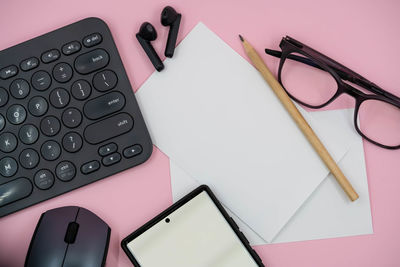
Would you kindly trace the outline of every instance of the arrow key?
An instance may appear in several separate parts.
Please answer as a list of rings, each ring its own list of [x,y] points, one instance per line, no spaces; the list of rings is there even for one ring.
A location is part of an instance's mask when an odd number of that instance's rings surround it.
[[[119,153],[114,153],[110,155],[103,158],[102,161],[103,165],[108,166],[110,166],[117,163],[121,160],[121,157]]]
[[[124,157],[129,158],[139,155],[142,151],[142,147],[138,144],[134,145],[125,149],[123,152]]]
[[[81,172],[84,174],[88,174],[93,172],[99,169],[100,167],[100,163],[96,160],[89,162],[82,165],[81,168]]]
[[[99,155],[103,157],[111,154],[117,151],[117,147],[118,148],[116,144],[114,143],[110,143],[105,145],[101,147],[100,147],[98,151]]]

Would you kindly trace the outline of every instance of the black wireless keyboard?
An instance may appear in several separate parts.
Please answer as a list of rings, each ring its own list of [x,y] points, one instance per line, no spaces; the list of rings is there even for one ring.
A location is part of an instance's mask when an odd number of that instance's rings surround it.
[[[114,174],[144,162],[150,157],[152,150],[152,143],[129,81],[109,29],[103,21],[97,18],[88,18],[7,49],[0,52],[0,217]]]

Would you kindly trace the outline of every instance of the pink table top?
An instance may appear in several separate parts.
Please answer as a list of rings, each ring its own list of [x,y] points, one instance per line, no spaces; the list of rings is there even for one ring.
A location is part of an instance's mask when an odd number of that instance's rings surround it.
[[[40,0],[33,1],[11,0],[2,0],[0,11],[0,50],[11,46],[84,18],[92,16],[100,17],[107,22],[112,32],[135,92],[154,70],[134,37],[142,21],[149,21],[155,25],[159,35],[154,47],[162,54],[168,32],[160,23],[160,13],[165,4],[170,4],[183,14],[180,35],[180,40],[201,20],[244,57],[244,55],[236,34],[241,33],[260,51],[267,47],[277,48],[281,38],[287,34],[313,47],[339,61],[391,92],[400,95],[399,51],[400,45],[400,2],[395,0],[377,1],[272,1],[265,0],[231,1],[226,0],[220,1],[207,0],[197,1],[178,0],[173,3],[155,0],[97,0],[83,1],[74,0],[62,1]],[[120,247],[120,240],[172,203],[168,158],[155,147],[151,159],[140,166],[0,219],[0,266],[11,267],[22,266],[33,231],[42,212],[52,208],[67,205],[78,205],[88,208],[108,222],[112,229],[112,233],[106,266],[132,266]],[[255,247],[266,265],[271,267],[330,266],[400,266],[400,151],[389,151],[364,143],[373,219],[374,234],[362,236],[259,246]],[[277,60],[264,56],[269,65],[276,71]],[[351,104],[351,99],[343,97],[338,105]]]

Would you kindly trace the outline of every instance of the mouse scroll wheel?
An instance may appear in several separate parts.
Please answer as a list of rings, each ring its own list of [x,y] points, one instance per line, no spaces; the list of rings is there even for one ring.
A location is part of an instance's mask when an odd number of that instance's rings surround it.
[[[75,222],[70,222],[68,226],[64,240],[66,243],[71,244],[75,242],[76,236],[79,228],[79,224]]]

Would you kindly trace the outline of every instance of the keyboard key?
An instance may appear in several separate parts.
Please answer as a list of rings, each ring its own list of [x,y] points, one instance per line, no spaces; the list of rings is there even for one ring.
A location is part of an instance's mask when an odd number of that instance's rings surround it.
[[[0,87],[0,107],[3,107],[8,101],[8,94],[6,90],[4,88]]]
[[[19,178],[4,184],[0,185],[0,207],[2,207],[13,202],[27,197],[31,194],[32,190],[32,185],[30,181],[28,179],[24,178]]]
[[[70,97],[69,92],[62,88],[56,88],[58,89],[54,89],[50,94],[50,96],[49,98],[52,105],[57,108],[64,108],[69,103]]]
[[[82,146],[83,143],[82,138],[79,134],[74,132],[69,132],[71,133],[68,133],[64,136],[62,141],[63,147],[65,150],[71,153],[74,153],[80,150]]]
[[[52,187],[54,183],[54,177],[52,173],[48,170],[44,169],[43,170],[39,170],[35,175],[34,178],[34,182],[37,187],[42,190],[46,190]]]
[[[47,51],[42,54],[41,59],[43,63],[49,63],[57,60],[60,56],[60,52],[56,49],[52,49],[52,50]]]
[[[106,145],[105,145],[101,147],[100,147],[98,152],[100,156],[104,156],[103,157],[108,155],[117,151],[117,145],[114,143],[110,143]]]
[[[29,101],[28,108],[29,112],[34,116],[36,116],[38,117],[43,115],[47,112],[48,108],[48,104],[45,98],[44,98],[40,96],[35,96]]]
[[[68,43],[63,46],[62,49],[63,54],[68,55],[74,54],[75,53],[81,50],[81,45],[78,41],[74,41],[69,43]]]
[[[17,79],[13,81],[10,86],[10,92],[13,97],[17,99],[22,99],[29,95],[30,90],[30,86],[28,82],[26,80],[22,79]]]
[[[76,169],[74,165],[70,162],[68,161],[64,161],[60,163],[59,163],[56,168],[56,177],[62,181],[67,182],[71,180],[75,177],[76,173]]]
[[[39,71],[35,73],[34,73],[31,79],[32,86],[36,89],[36,90],[41,91],[47,90],[50,86],[52,81],[51,76],[45,71]]]
[[[18,168],[17,162],[12,158],[10,157],[6,157],[0,160],[0,174],[5,177],[10,177],[14,175],[17,172]]]
[[[18,71],[18,70],[17,66],[13,65],[6,67],[0,70],[0,78],[4,80],[5,80],[14,76],[17,75]]]
[[[59,144],[57,142],[50,140],[51,141],[47,141],[42,145],[41,150],[41,154],[43,158],[49,161],[51,161],[55,160],[60,156],[61,152],[61,148]]]
[[[24,125],[19,131],[19,138],[24,144],[28,144],[28,145],[32,144],[36,142],[39,136],[39,132],[37,128],[33,125],[31,125],[27,124],[29,125]]]
[[[121,157],[119,153],[115,153],[113,154],[112,154],[103,158],[102,161],[103,165],[106,166],[110,166],[117,163],[121,160]]]
[[[0,131],[2,131],[5,125],[5,120],[3,116],[3,115],[0,114]]]
[[[92,47],[102,42],[102,36],[98,33],[94,33],[88,36],[83,39],[83,43],[85,47]]]
[[[7,111],[7,118],[9,122],[16,125],[20,124],[24,122],[26,118],[26,111],[24,107],[18,104],[17,104],[10,106]]]
[[[71,88],[71,92],[74,98],[75,98],[78,100],[84,100],[86,99],[90,96],[91,92],[91,87],[90,85],[87,81],[83,80],[79,80],[75,82],[74,82]]]
[[[16,148],[18,143],[17,140],[17,139],[14,134],[7,132],[0,135],[0,150],[3,152],[7,153],[12,152]]]
[[[27,169],[31,169],[36,167],[38,165],[39,161],[39,155],[35,150],[31,149],[26,149],[21,152],[19,159],[21,166]]]
[[[39,61],[36,57],[32,57],[22,61],[20,64],[20,68],[24,71],[28,71],[33,69],[39,66]]]
[[[93,79],[93,85],[98,91],[103,92],[113,89],[116,85],[118,80],[116,75],[113,71],[109,70],[105,70],[96,74]]]
[[[36,142],[39,136],[39,134],[38,130],[35,126],[31,125],[25,125],[20,129],[19,134],[19,139],[25,144],[32,144]]]
[[[65,63],[58,63],[53,69],[53,76],[55,80],[61,83],[65,83],[69,81],[72,77],[73,75],[73,71],[69,64]]]
[[[140,145],[136,144],[137,145],[134,145],[125,149],[123,152],[124,157],[129,158],[133,157],[142,153],[142,147]]]
[[[52,116],[47,116],[49,117],[45,117],[41,122],[41,126],[40,126],[42,133],[46,135],[47,136],[52,136],[56,135],[59,131],[61,126],[59,121],[56,117]]]
[[[100,167],[100,163],[96,160],[89,162],[82,165],[81,168],[81,172],[84,174],[88,174],[93,172],[99,169]]]
[[[130,131],[133,127],[134,122],[131,116],[125,113],[121,113],[108,118],[90,125],[85,129],[84,134],[85,139],[91,144],[97,144]]]
[[[125,103],[125,97],[120,93],[115,91],[101,96],[91,100],[86,103],[84,107],[84,113],[87,118],[94,120],[111,114],[116,112],[120,110],[124,107]]]
[[[93,72],[102,68],[106,66],[109,62],[109,56],[107,52],[105,50],[101,49],[97,49],[90,52],[81,55],[76,58],[75,63],[75,70],[81,74],[87,74]]]
[[[64,111],[62,117],[62,121],[64,125],[70,128],[75,128],[79,126],[82,120],[82,117],[81,113],[78,109],[74,108],[69,108]]]

